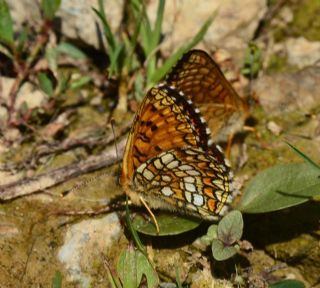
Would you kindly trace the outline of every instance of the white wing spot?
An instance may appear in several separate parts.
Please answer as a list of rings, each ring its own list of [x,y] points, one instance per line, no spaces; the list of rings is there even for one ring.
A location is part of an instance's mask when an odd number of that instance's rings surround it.
[[[171,177],[167,175],[163,175],[162,177],[161,175],[162,180],[166,182],[170,182],[171,181]]]
[[[142,173],[145,178],[150,181],[154,178],[154,174],[149,170],[148,169],[144,169],[144,171]]]
[[[193,151],[195,150],[187,149],[189,150],[185,150],[185,153],[189,155],[197,155],[197,152]]]
[[[203,196],[202,196],[198,194],[194,194],[193,204],[195,204],[193,205],[200,207],[198,206],[203,206],[204,202]]]
[[[183,180],[185,183],[194,183],[195,182],[195,178],[190,176],[186,176],[188,177],[184,177]]]
[[[227,159],[225,159],[225,162],[226,166],[230,168],[231,166],[231,164],[229,160]]]
[[[174,158],[172,154],[170,153],[165,153],[161,158],[161,159],[164,164],[168,164],[170,162],[174,160]]]
[[[186,200],[190,203],[192,202],[192,194],[189,192],[187,191],[184,193],[185,195]]]
[[[200,174],[200,172],[196,170],[190,170],[186,171],[187,174],[191,176],[199,176]]]
[[[190,170],[194,169],[192,166],[188,165],[182,165],[178,167],[179,169],[180,170],[185,171],[186,170]]]
[[[142,173],[145,168],[146,168],[147,164],[145,163],[142,164],[138,167],[136,171],[139,173]]]
[[[224,153],[220,145],[216,145],[216,148],[222,153]]]
[[[163,168],[163,164],[161,163],[160,159],[156,159],[154,162],[154,166],[158,169],[161,170]]]
[[[190,192],[196,192],[196,188],[194,184],[189,183],[185,183],[185,189]]]
[[[171,169],[176,168],[179,166],[179,162],[176,160],[174,161],[173,161],[168,164],[167,163],[167,168]]]
[[[223,181],[222,181],[218,179],[214,179],[213,181],[212,179],[212,183],[220,189],[222,190],[226,190],[225,189]]]
[[[162,194],[166,196],[170,196],[174,194],[174,193],[171,188],[166,186],[167,187],[163,187],[161,190]]]

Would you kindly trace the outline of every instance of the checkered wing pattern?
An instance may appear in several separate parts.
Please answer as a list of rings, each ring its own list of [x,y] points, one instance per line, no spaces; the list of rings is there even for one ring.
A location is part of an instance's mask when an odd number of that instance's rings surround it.
[[[230,201],[229,180],[229,168],[226,164],[222,153],[215,145],[215,149],[208,149],[209,135],[205,120],[201,118],[199,111],[195,109],[190,99],[166,84],[149,90],[135,117],[133,125],[128,138],[124,155],[121,179],[121,183],[133,203],[140,205],[140,196],[147,202],[150,207],[176,211],[209,219],[214,218],[222,213],[226,202]]]
[[[220,133],[222,129],[235,122],[239,122],[238,119],[245,116],[247,112],[247,105],[239,96],[224,76],[219,67],[214,61],[206,52],[199,50],[191,50],[182,57],[167,76],[165,81],[168,85],[173,86],[178,90],[183,92],[200,110],[206,120],[214,138]],[[230,131],[224,133],[230,133]]]

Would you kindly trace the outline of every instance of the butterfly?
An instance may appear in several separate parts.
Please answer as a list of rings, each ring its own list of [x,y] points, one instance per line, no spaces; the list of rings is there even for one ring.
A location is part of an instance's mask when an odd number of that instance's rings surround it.
[[[215,145],[210,145],[210,133],[205,121],[201,116],[199,111],[185,95],[174,88],[164,84],[150,89],[147,93],[136,115],[126,144],[123,161],[120,182],[133,204],[140,205],[145,202],[152,208],[167,210],[211,220],[216,219],[225,212],[227,203],[231,202],[230,175],[230,170],[219,147]]]
[[[207,53],[201,50],[191,50],[184,55],[173,68],[166,78],[165,83],[170,86],[174,86],[178,90],[183,92],[200,110],[207,122],[211,132],[213,141],[217,142],[226,140],[229,136],[234,134],[242,128],[248,113],[248,108],[247,104],[237,93],[228,81],[224,76],[219,67]]]

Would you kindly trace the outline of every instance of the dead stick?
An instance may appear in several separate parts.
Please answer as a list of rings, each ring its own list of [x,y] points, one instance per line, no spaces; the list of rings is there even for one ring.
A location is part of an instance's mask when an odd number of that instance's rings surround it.
[[[33,193],[42,191],[49,188],[78,176],[84,174],[109,166],[117,162],[116,152],[114,146],[110,146],[110,148],[106,151],[100,155],[95,156],[91,156],[87,159],[76,163],[71,164],[61,168],[56,169],[45,174],[43,174],[33,177],[22,179],[18,181],[8,184],[0,186],[0,201],[10,200],[15,198],[24,196],[29,195]],[[124,150],[126,139],[122,139],[118,144],[119,152],[121,156]]]

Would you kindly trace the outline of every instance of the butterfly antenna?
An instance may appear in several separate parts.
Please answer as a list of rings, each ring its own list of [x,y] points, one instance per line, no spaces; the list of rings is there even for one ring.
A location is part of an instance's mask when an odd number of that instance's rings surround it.
[[[120,159],[118,149],[117,140],[114,127],[115,125],[115,121],[112,117],[110,121],[112,131],[114,138],[115,149],[116,153],[116,157],[118,164],[118,169],[117,182],[119,183],[121,167],[120,164]]]

